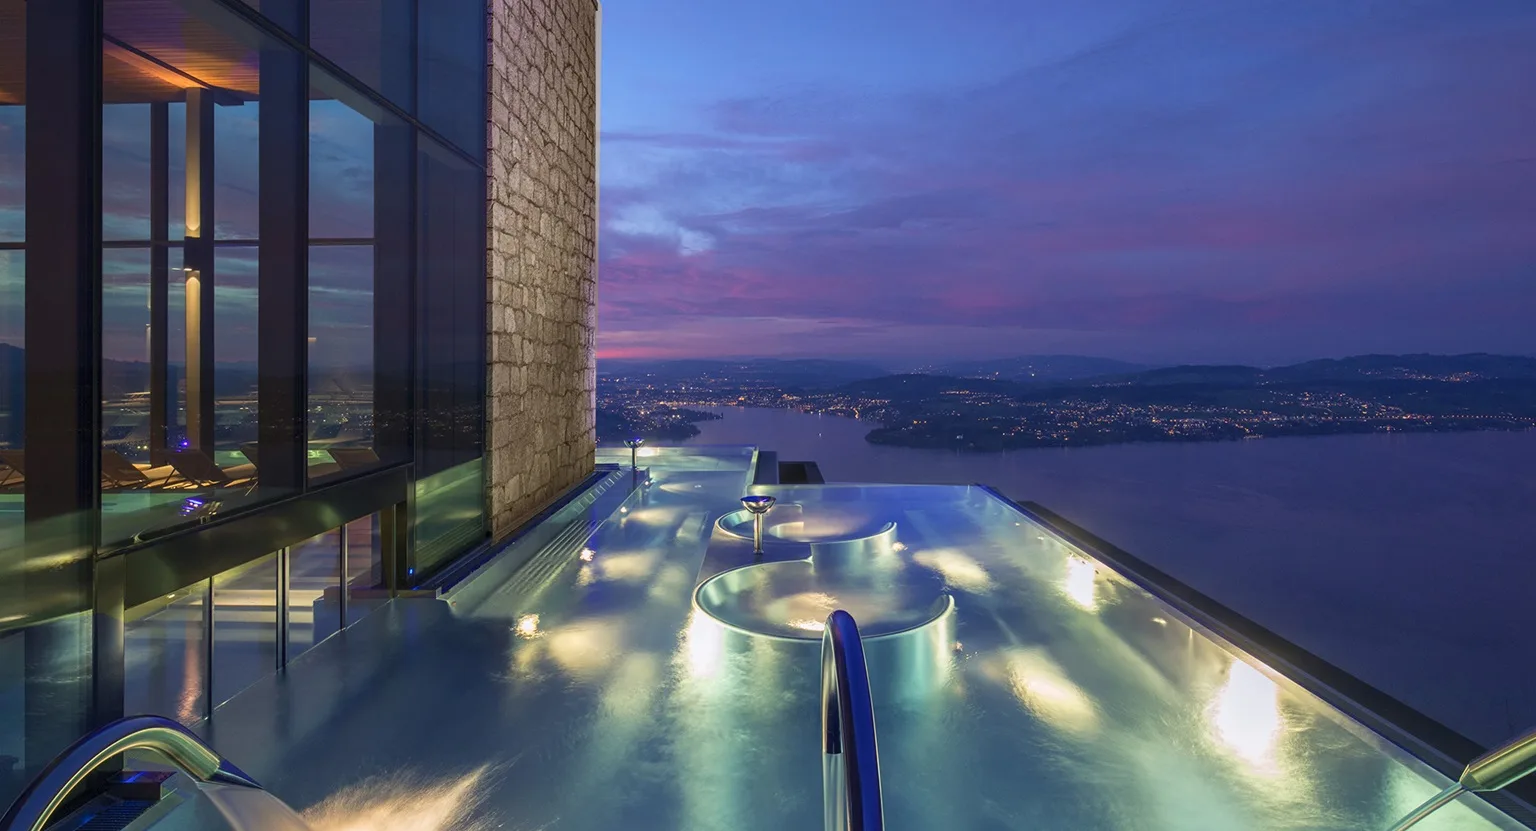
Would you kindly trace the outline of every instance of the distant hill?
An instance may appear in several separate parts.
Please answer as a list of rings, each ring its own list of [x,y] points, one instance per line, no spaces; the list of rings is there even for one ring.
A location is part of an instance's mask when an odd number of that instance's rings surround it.
[[[762,381],[788,387],[831,387],[857,380],[885,376],[890,370],[870,363],[827,359],[781,359],[719,360],[697,359],[656,361],[646,360],[599,360],[599,375],[652,373],[658,380],[671,381],[716,378],[727,378],[733,381]]]
[[[1199,384],[1237,386],[1277,383],[1359,382],[1398,380],[1472,381],[1477,380],[1536,380],[1536,358],[1473,353],[1460,355],[1367,355],[1310,361],[1281,367],[1263,368],[1238,365],[1189,365],[1161,368],[1090,379],[1090,384],[1172,385]]]
[[[1479,354],[1452,356],[1420,355],[1375,355],[1316,361],[1281,367],[1263,368],[1239,365],[1185,365],[1051,382],[1006,380],[941,374],[910,373],[863,379],[837,387],[838,392],[896,401],[917,401],[959,391],[1013,395],[1032,400],[1044,400],[1081,395],[1083,390],[1094,389],[1097,396],[1107,394],[1110,388],[1131,388],[1111,397],[1150,403],[1173,402],[1218,391],[1277,385],[1317,384],[1385,386],[1431,382],[1536,382],[1536,358]]]
[[[894,400],[908,400],[929,398],[951,392],[964,391],[985,393],[1012,394],[1019,392],[1021,385],[1008,381],[979,378],[962,378],[945,375],[911,373],[862,380],[840,386],[837,391],[842,393]]]
[[[1071,355],[1035,355],[1000,359],[955,362],[939,365],[931,370],[935,374],[969,378],[987,378],[1024,383],[1046,383],[1120,374],[1127,374],[1147,369],[1146,365],[1105,358]]]
[[[1456,355],[1411,354],[1407,355],[1365,355],[1336,359],[1318,360],[1266,370],[1266,380],[1280,381],[1424,379],[1429,378],[1453,379],[1458,375],[1463,380],[1536,380],[1536,358],[1479,353]]]

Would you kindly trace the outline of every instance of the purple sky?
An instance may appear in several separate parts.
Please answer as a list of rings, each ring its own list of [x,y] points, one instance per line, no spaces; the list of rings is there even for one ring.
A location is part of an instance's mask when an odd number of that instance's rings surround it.
[[[857,0],[760,3],[650,0],[604,4],[599,356],[823,355],[904,360],[1066,352],[1157,362],[1275,362],[1365,352],[1536,351],[1536,4],[1528,0],[1091,0]]]

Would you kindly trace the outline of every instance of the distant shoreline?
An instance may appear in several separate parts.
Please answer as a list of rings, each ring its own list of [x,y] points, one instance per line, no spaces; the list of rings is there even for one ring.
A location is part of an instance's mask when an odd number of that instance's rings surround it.
[[[698,405],[702,410],[713,412],[745,411],[778,412],[845,419],[875,425],[865,433],[864,439],[869,445],[922,450],[940,450],[981,455],[1017,451],[1062,448],[1098,448],[1128,445],[1186,444],[1219,444],[1258,440],[1274,440],[1358,436],[1378,436],[1383,437],[1478,433],[1536,433],[1536,424],[1512,424],[1479,426],[1468,424],[1425,425],[1387,430],[1373,424],[1360,424],[1357,429],[1337,429],[1340,425],[1332,425],[1333,429],[1301,429],[1271,433],[1223,436],[1193,435],[1122,437],[1083,437],[1077,440],[1020,441],[999,446],[976,441],[974,437],[944,441],[918,441],[895,432],[877,421],[842,412],[810,410],[801,408],[740,405]]]

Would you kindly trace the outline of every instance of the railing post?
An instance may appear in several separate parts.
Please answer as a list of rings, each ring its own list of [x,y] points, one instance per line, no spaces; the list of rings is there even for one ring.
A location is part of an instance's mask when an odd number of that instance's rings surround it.
[[[853,617],[843,610],[835,610],[826,620],[822,645],[821,695],[824,792],[824,826],[827,831],[883,831],[883,813],[878,755],[871,689],[858,629]]]

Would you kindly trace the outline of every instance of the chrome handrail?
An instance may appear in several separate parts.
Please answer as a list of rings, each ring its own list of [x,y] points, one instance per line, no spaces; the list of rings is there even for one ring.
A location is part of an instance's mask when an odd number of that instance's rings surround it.
[[[1467,792],[1482,793],[1497,791],[1528,775],[1536,772],[1536,728],[1517,737],[1475,759],[1466,766],[1458,781],[1436,794],[1393,825],[1390,831],[1405,831],[1421,821],[1462,794]]]
[[[81,738],[53,760],[30,782],[0,821],[0,831],[42,831],[71,792],[102,764],[129,750],[142,749],[156,752],[199,781],[261,789],[258,783],[221,756],[183,725],[163,717],[144,715],[128,717],[111,723]]]
[[[835,610],[826,619],[822,647],[821,681],[824,793],[824,822],[826,831],[883,831],[883,816],[878,755],[871,689],[859,632],[853,617],[844,610]]]

